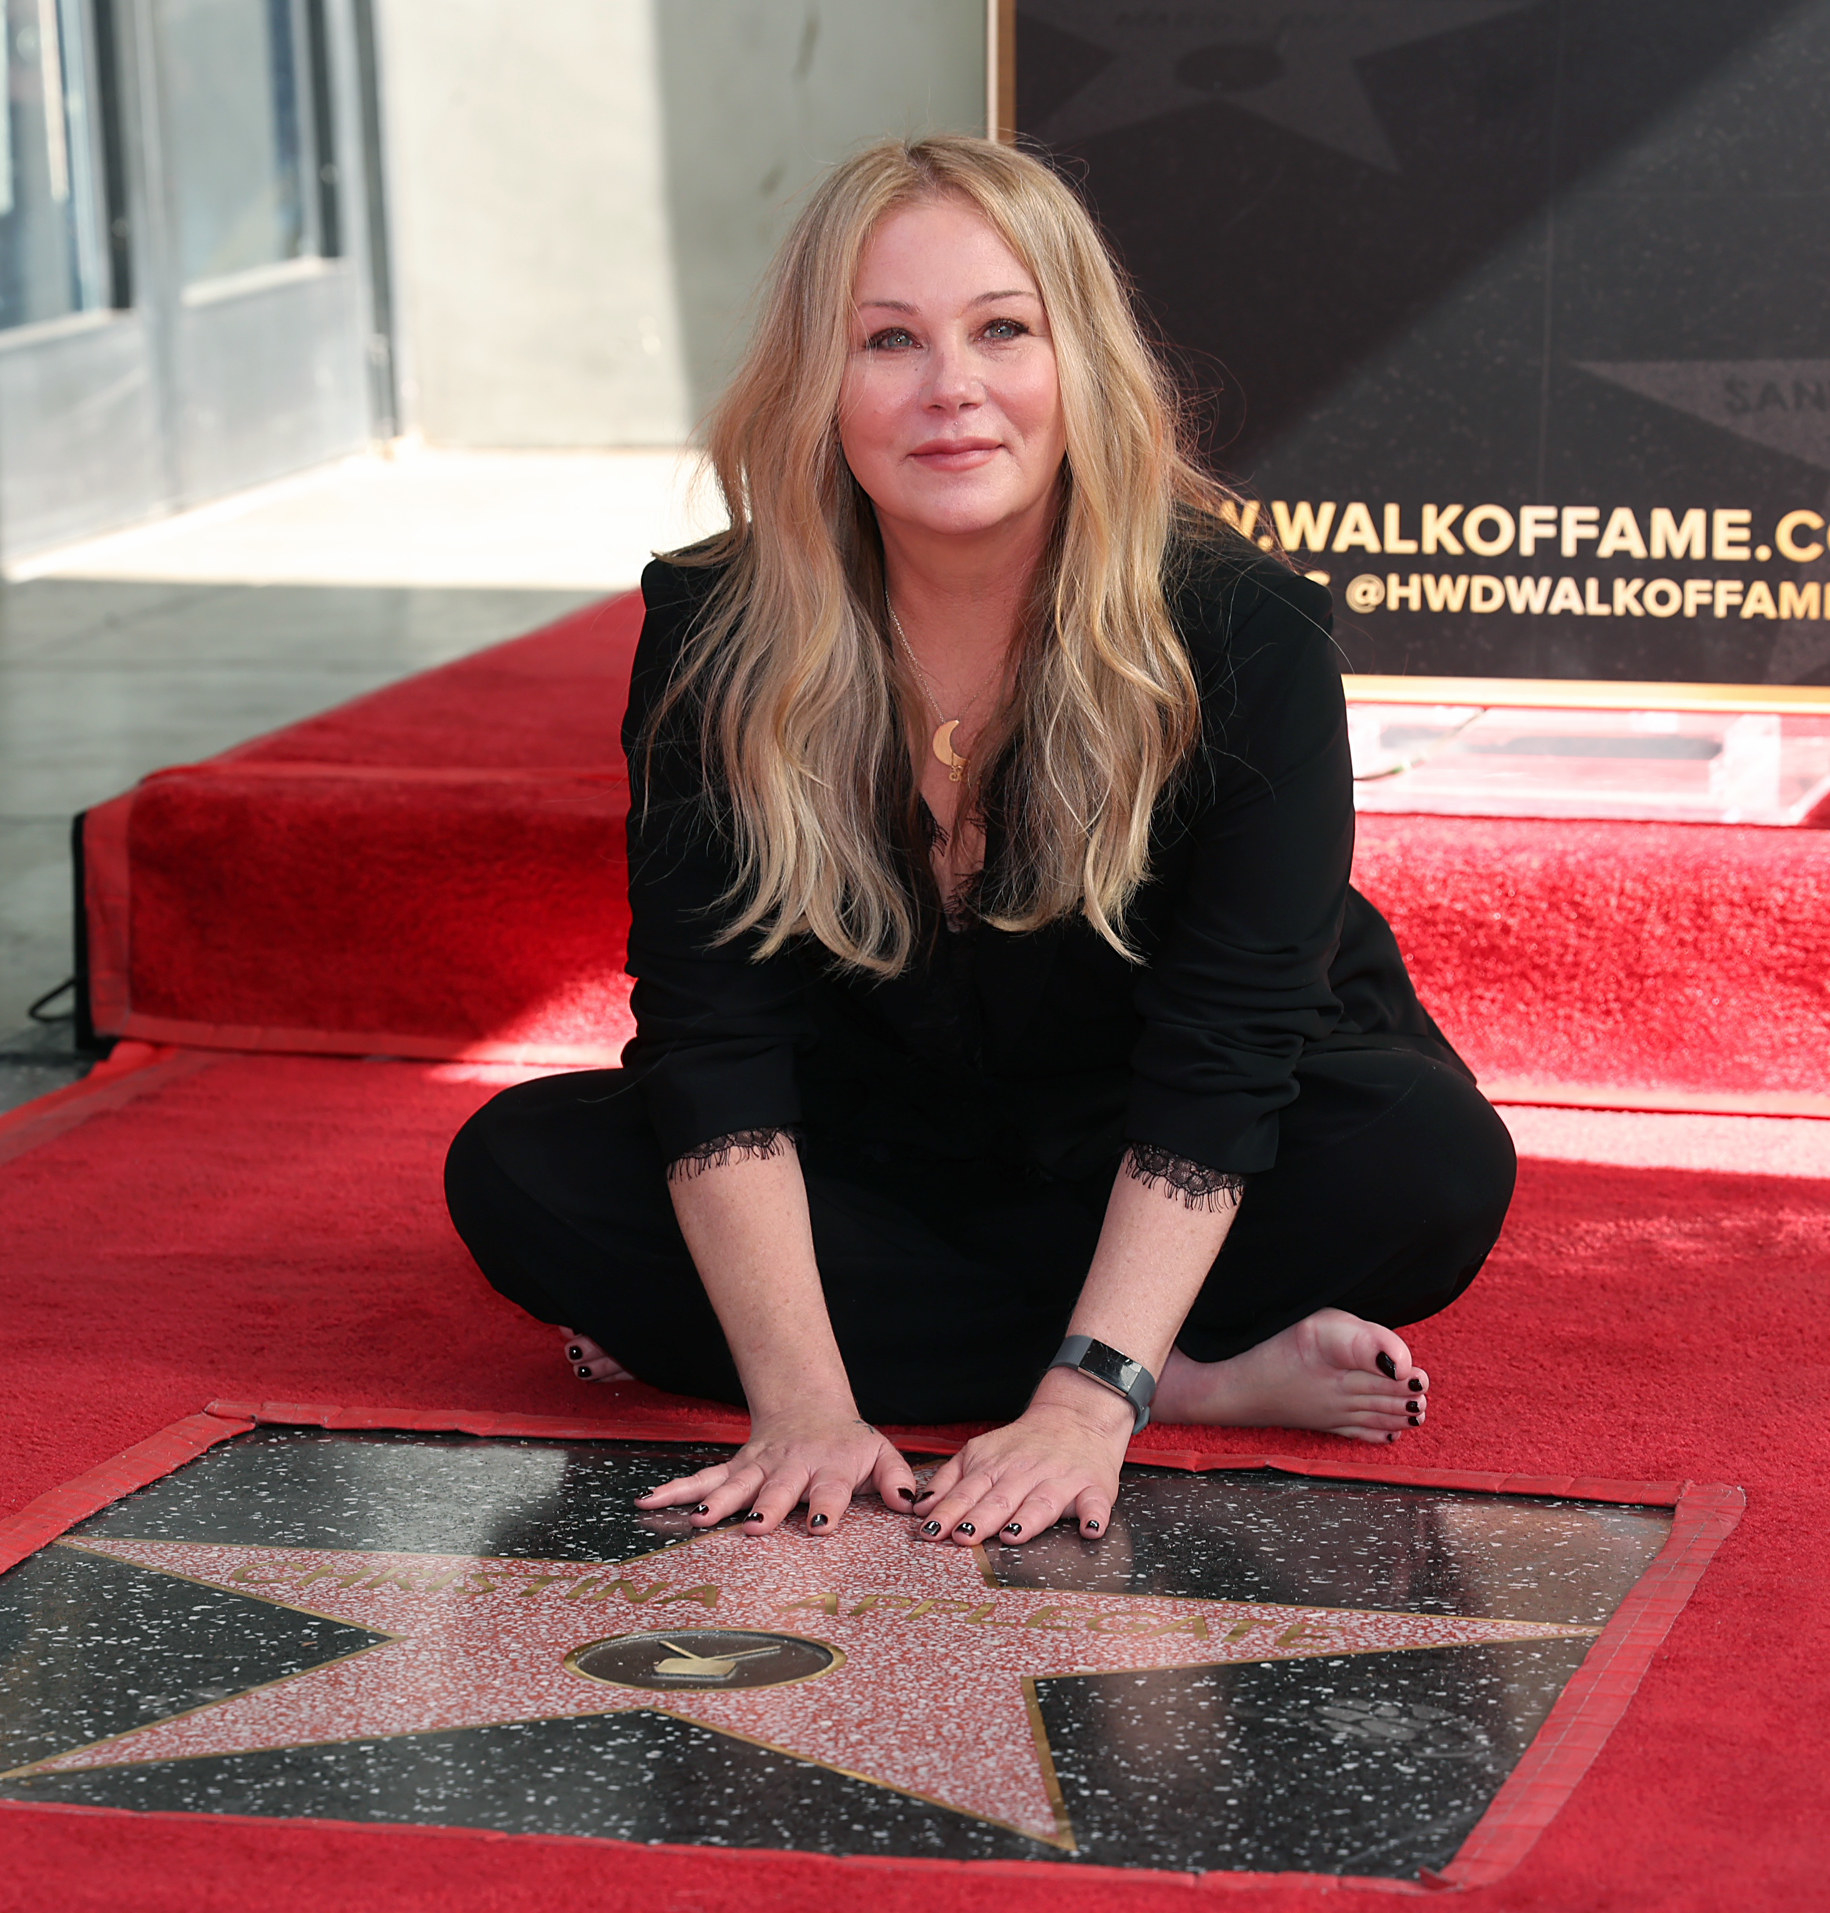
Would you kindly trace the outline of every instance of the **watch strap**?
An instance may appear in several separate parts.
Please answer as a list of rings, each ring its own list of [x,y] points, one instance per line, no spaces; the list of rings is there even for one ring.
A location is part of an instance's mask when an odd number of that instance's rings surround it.
[[[1104,1343],[1085,1335],[1069,1334],[1050,1366],[1074,1368],[1130,1401],[1135,1414],[1134,1433],[1142,1429],[1150,1420],[1150,1406],[1156,1386],[1156,1377],[1140,1363]]]

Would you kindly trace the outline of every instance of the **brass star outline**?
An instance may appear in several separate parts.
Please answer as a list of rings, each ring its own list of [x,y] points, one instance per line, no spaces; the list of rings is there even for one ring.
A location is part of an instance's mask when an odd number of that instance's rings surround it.
[[[1004,1586],[983,1550],[918,1542],[903,1515],[860,1505],[837,1535],[816,1538],[791,1528],[760,1538],[731,1527],[703,1531],[614,1563],[106,1538],[61,1541],[60,1546],[381,1636],[313,1666],[18,1767],[3,1779],[545,1720],[653,1711],[1071,1852],[1076,1844],[1036,1694],[1040,1679],[1590,1635],[1596,1627],[1475,1617]],[[567,1664],[592,1641],[656,1631],[714,1628],[812,1638],[839,1652],[828,1675],[780,1686],[687,1690],[608,1687]],[[386,1679],[390,1665],[413,1679],[404,1698]],[[704,1579],[642,1581],[662,1566]]]

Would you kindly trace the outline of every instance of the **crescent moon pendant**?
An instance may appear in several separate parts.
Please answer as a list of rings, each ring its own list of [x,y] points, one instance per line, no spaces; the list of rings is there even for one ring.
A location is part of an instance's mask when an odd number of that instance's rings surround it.
[[[962,720],[956,719],[943,723],[934,733],[931,746],[933,754],[942,764],[948,766],[951,782],[957,783],[962,781],[968,760],[953,749],[953,736]]]

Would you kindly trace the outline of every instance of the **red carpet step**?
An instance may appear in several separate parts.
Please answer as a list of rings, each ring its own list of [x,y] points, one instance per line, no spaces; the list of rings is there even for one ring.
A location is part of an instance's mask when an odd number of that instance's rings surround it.
[[[628,792],[617,736],[641,605],[633,593],[196,765],[165,770],[87,816],[84,833],[89,1003],[100,1033],[213,1048],[564,1063],[612,1063],[628,1034],[622,827]],[[1356,879],[1392,920],[1425,999],[1494,1093],[1512,1100],[1775,1114],[1830,1114],[1830,832],[1736,826],[1363,816]]]

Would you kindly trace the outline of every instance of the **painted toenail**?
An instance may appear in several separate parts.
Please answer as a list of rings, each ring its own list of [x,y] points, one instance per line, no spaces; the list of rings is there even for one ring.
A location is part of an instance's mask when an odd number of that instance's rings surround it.
[[[1409,1390],[1414,1393],[1419,1393],[1423,1392],[1424,1385],[1422,1381],[1413,1377],[1409,1383]]]
[[[570,1345],[566,1351],[568,1359],[574,1362],[582,1360],[582,1347],[578,1345]]]
[[[922,1533],[931,1536],[938,1535],[940,1531],[940,1523],[931,1520],[923,1524]]]
[[[709,1513],[709,1505],[702,1503],[696,1505],[690,1512],[695,1515],[704,1515]]]
[[[1022,1525],[1018,1522],[1014,1520],[1006,1524],[1004,1532],[1013,1535],[1019,1535],[1022,1531]]]
[[[1389,1378],[1396,1379],[1396,1365],[1394,1360],[1386,1351],[1380,1351],[1375,1358],[1377,1368]]]
[[[762,1522],[765,1518],[764,1514],[759,1511],[752,1511],[746,1516],[746,1520],[750,1522]]]
[[[974,1524],[968,1521],[959,1524],[956,1532],[971,1537],[976,1535],[976,1528]]]
[[[899,1487],[898,1492],[902,1498],[912,1503],[917,1499],[915,1490],[908,1487]]]
[[[1419,1427],[1423,1424],[1421,1417],[1412,1414],[1408,1418],[1410,1427]]]
[[[589,1367],[581,1364],[577,1368],[576,1372],[579,1378],[586,1379],[591,1379],[591,1373]]]
[[[828,1525],[829,1517],[823,1513],[811,1515],[809,1525],[813,1528],[821,1528]]]
[[[1096,1519],[1090,1519],[1084,1524],[1088,1533],[1097,1533],[1100,1529],[1100,1522]]]
[[[1396,1441],[1398,1437],[1396,1431],[1388,1433],[1386,1439],[1388,1443]]]

